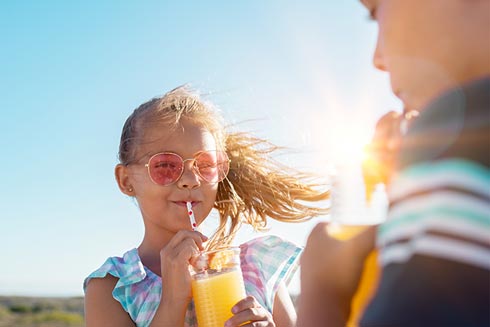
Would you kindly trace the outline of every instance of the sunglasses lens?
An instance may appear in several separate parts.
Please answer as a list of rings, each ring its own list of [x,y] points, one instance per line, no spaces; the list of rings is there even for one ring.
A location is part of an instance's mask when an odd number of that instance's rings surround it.
[[[217,183],[221,181],[225,178],[228,173],[229,169],[229,161],[228,157],[226,153],[221,151],[208,151],[206,152],[202,152],[194,159],[196,160],[195,164],[200,175],[206,182],[211,183]]]
[[[162,153],[152,157],[149,163],[149,172],[150,176],[154,182],[160,185],[168,185],[173,183],[178,180],[182,172],[183,168],[183,164],[182,159],[178,156],[174,154],[168,153]]]

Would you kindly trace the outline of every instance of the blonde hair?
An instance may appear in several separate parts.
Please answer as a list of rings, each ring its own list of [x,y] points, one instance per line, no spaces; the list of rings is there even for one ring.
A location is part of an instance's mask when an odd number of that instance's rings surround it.
[[[227,176],[219,185],[214,207],[219,213],[220,223],[207,248],[214,248],[230,244],[242,223],[250,224],[255,230],[264,230],[267,225],[267,217],[284,222],[301,222],[316,216],[328,213],[327,209],[309,205],[302,202],[314,202],[329,199],[329,191],[319,191],[320,184],[311,182],[314,176],[291,169],[274,160],[269,155],[279,148],[264,140],[245,133],[227,132],[221,116],[212,104],[206,102],[186,86],[181,86],[167,93],[162,97],[153,99],[141,105],[130,115],[124,125],[120,141],[119,158],[121,164],[126,165],[138,160],[136,149],[145,140],[144,131],[153,124],[167,123],[169,130],[175,129],[180,121],[184,117],[209,130],[216,140],[218,149],[226,151],[230,159],[230,170]]]

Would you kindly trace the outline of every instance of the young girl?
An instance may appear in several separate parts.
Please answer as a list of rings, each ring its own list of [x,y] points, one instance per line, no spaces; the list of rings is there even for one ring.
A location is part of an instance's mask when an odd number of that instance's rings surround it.
[[[144,238],[138,247],[127,252],[121,257],[111,257],[97,270],[88,276],[84,283],[86,323],[88,327],[103,326],[197,326],[191,292],[191,279],[188,267],[191,257],[204,249],[203,243],[208,241],[207,248],[229,245],[242,223],[250,224],[257,230],[264,229],[267,216],[282,221],[298,222],[325,213],[324,209],[305,205],[304,201],[319,201],[328,198],[328,194],[315,190],[316,184],[304,182],[308,176],[298,172],[289,171],[266,156],[276,148],[264,141],[241,133],[226,133],[218,113],[208,104],[184,87],[180,87],[159,98],[153,99],[137,108],[127,120],[123,128],[119,151],[120,164],[116,165],[115,172],[120,191],[136,199],[142,215],[145,229]],[[295,314],[286,286],[296,267],[300,249],[291,243],[271,236],[256,239],[241,245],[241,266],[248,297],[237,303],[232,310],[234,315],[225,326],[238,326],[247,321],[261,322],[260,326],[294,326]],[[202,223],[214,207],[219,212],[220,224],[210,240],[199,232],[193,230],[187,214],[186,202],[191,202],[197,225]]]

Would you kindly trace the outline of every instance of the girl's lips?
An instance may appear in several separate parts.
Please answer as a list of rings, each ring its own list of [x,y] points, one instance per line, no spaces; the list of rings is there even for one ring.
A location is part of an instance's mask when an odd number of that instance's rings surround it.
[[[175,201],[174,203],[178,205],[178,206],[187,207],[186,203],[188,202],[184,201]],[[197,203],[197,201],[191,201],[191,205],[194,207]]]

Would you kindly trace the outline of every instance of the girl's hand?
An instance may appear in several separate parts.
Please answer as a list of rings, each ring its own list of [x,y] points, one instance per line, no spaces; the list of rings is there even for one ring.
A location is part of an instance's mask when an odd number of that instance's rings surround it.
[[[265,308],[260,305],[256,299],[252,296],[249,296],[244,299],[238,302],[232,309],[234,316],[225,323],[225,327],[233,327],[237,326],[246,327],[276,327],[271,314]]]
[[[191,276],[188,268],[191,257],[199,253],[203,248],[203,243],[208,238],[199,232],[184,230],[180,230],[160,252],[161,266],[162,288],[165,293],[164,299],[168,299],[172,301],[183,301],[187,303],[191,298]]]
[[[191,299],[191,279],[188,267],[190,258],[204,248],[202,242],[208,239],[199,232],[180,230],[160,252],[162,286],[162,290],[165,294],[162,299],[153,319],[150,326],[183,326],[184,322],[187,305]]]

